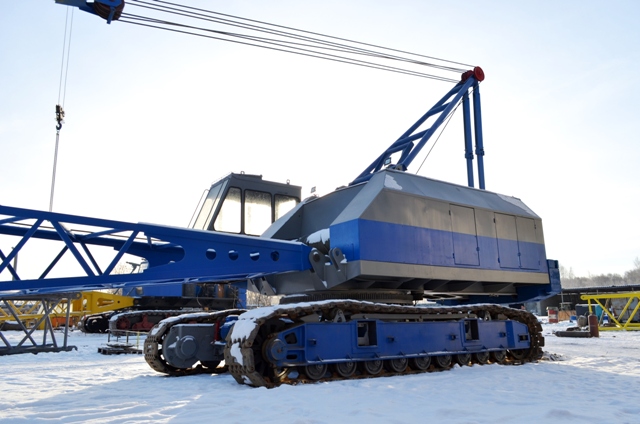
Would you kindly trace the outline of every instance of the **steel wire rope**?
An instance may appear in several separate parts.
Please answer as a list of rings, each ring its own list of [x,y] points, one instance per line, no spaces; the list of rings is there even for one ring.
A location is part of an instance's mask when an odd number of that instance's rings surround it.
[[[65,57],[67,41],[67,29],[69,20],[68,15],[69,17],[69,7],[66,11],[65,23],[62,54],[61,57],[60,74],[59,83],[58,100],[57,104],[60,104],[61,95],[62,89],[62,85],[65,61]],[[73,8],[71,8],[71,9],[73,13]]]
[[[129,4],[148,9],[170,14],[222,24],[270,34],[320,44],[313,45],[273,39],[252,35],[227,32],[166,21],[137,15],[123,14],[123,22],[192,35],[280,51],[377,69],[451,82],[458,82],[457,80],[430,74],[339,56],[309,49],[322,49],[351,54],[355,54],[390,60],[395,60],[452,72],[462,72],[467,69],[457,68],[425,62],[357,47],[273,29],[266,28],[251,24],[246,24],[228,19],[216,18],[208,15],[217,15],[294,31],[376,48],[468,67],[473,66],[463,63],[357,41],[265,22],[159,0],[150,3],[143,0],[129,0]],[[249,40],[267,45],[256,44],[158,26],[140,22],[134,22],[134,20],[149,22],[179,27]],[[446,119],[445,124],[423,160],[417,172],[419,172],[462,102],[459,102]],[[282,48],[268,47],[274,45]],[[198,12],[189,12],[193,10]]]
[[[246,21],[258,23],[271,26],[300,32],[334,39],[381,49],[403,53],[425,58],[437,60],[443,62],[469,67],[473,67],[473,65],[463,63],[434,57],[405,51],[357,41],[310,31],[303,30],[285,26],[265,22],[212,11],[160,0],[155,0],[154,4],[168,4],[174,6],[195,10],[212,14],[229,17]],[[142,0],[129,0],[129,3],[149,3]],[[463,71],[467,69],[450,68],[453,69]]]
[[[69,26],[69,35],[66,52],[66,64],[65,69],[64,86],[62,102],[61,106],[64,108],[66,97],[66,91],[68,75],[70,55],[71,49],[71,41],[73,25],[74,8],[72,8],[70,25]],[[65,31],[66,34],[66,28]],[[57,100],[60,101],[60,99]]]
[[[173,25],[196,30],[216,33],[221,35],[234,36],[250,39],[267,44],[277,45],[285,48],[278,49],[256,44],[240,42],[219,37],[208,36],[201,34],[186,31],[174,30],[167,28],[146,24],[139,24],[145,26],[209,38],[232,42],[280,51],[341,62],[350,64],[359,65],[384,70],[392,71],[411,75],[451,82],[457,82],[457,80],[430,74],[427,74],[416,71],[393,67],[386,65],[349,58],[311,50],[296,48],[281,44],[277,41],[266,41],[250,36],[225,32],[164,21],[152,18],[147,18],[134,15],[127,15],[130,19],[139,20],[143,20],[146,22],[153,22],[158,24]],[[137,24],[136,22],[121,19],[120,20],[127,23]],[[299,52],[294,51],[299,49]]]
[[[155,4],[152,8],[147,1],[139,0],[130,0],[136,2],[132,5],[140,7],[172,14],[219,23],[225,25],[229,25],[260,32],[264,32],[275,35],[313,42],[333,47],[345,52],[356,54],[362,54],[392,60],[397,60],[430,67],[442,70],[454,72],[464,72],[466,69],[457,68],[436,64],[429,63],[412,59],[369,50],[358,47],[341,44],[330,41],[317,39],[310,37],[297,34],[288,33],[283,31],[270,29],[250,24],[245,24],[226,19],[216,18],[200,13],[191,12],[165,6]],[[294,30],[299,32],[306,33],[310,32],[293,28],[276,25],[218,13],[210,11],[205,11],[207,13],[228,16],[238,19],[261,23],[266,25]],[[379,46],[369,45],[383,50],[396,51],[420,57],[424,57],[451,63],[459,63],[408,52],[400,51]],[[337,39],[363,45],[369,44],[316,33],[310,34],[319,35],[323,37]],[[187,6],[178,5],[176,6],[202,11],[204,9],[199,9],[191,8]],[[472,66],[470,65],[461,64],[465,66]]]
[[[462,103],[462,98],[456,106],[452,112],[446,117],[446,121],[440,130],[438,136],[431,146],[417,170],[415,174],[417,175],[426,161],[432,151],[435,147],[441,136],[444,132],[447,126],[455,114],[459,107]]]
[[[73,25],[74,9],[71,10],[71,18],[69,21],[69,12],[67,8],[65,19],[63,46],[59,84],[58,99],[56,107],[56,119],[58,123],[56,127],[56,136],[52,174],[49,207],[49,211],[52,211],[53,205],[57,167],[57,162],[59,143],[60,129],[61,129],[64,116],[64,105],[66,98],[66,92],[71,44],[71,37]],[[69,29],[69,35],[67,39],[67,26]],[[62,105],[60,102],[61,92],[62,94]],[[66,68],[65,65],[65,54],[66,56]],[[63,71],[64,73],[64,85],[63,82]]]
[[[196,29],[201,31],[222,34],[227,34],[220,31],[203,28],[193,27],[188,25],[169,22],[152,18],[140,17],[133,15],[123,13],[119,21],[126,23],[180,33],[197,36],[205,38],[216,39],[246,45],[274,50],[311,57],[312,57],[366,67],[415,76],[448,82],[458,82],[458,80],[420,72],[373,63],[329,54],[310,51],[316,54],[304,53],[305,49],[298,49],[288,50],[284,48],[277,48],[213,36],[175,29],[162,27],[161,24],[178,26],[186,28]],[[136,20],[140,21],[157,23],[157,25],[152,25],[148,23],[136,22]],[[278,44],[265,42],[265,44]]]
[[[458,72],[463,71],[463,69],[447,67],[441,65],[431,64],[425,62],[381,53],[363,49],[358,47],[351,46],[347,46],[332,42],[310,38],[310,37],[262,28],[254,25],[239,24],[232,21],[212,17],[203,18],[201,14],[187,15],[180,13],[182,15],[224,24],[227,25],[237,26],[255,31],[259,31],[286,37],[309,41],[336,47],[341,50],[353,54],[362,54],[387,59],[399,60],[421,65],[434,67],[438,69]],[[154,8],[154,10],[166,11],[167,10]],[[289,44],[297,44],[288,41]],[[256,40],[258,37],[253,36]],[[319,45],[317,48],[321,48]]]
[[[176,13],[180,15],[222,24],[225,25],[237,26],[243,28],[291,38],[319,43],[319,45],[296,43],[291,41],[271,39],[253,35],[233,33],[225,31],[212,30],[198,27],[191,26],[192,29],[206,30],[226,35],[231,37],[248,38],[260,42],[273,42],[285,44],[292,46],[303,46],[313,48],[324,49],[354,54],[358,54],[381,58],[390,59],[401,60],[417,64],[436,67],[439,69],[450,69],[405,58],[395,57],[351,46],[347,46],[322,40],[318,40],[293,34],[288,34],[281,31],[276,31],[265,29],[255,29],[260,27],[249,25],[235,25],[224,22],[226,20],[207,18],[185,14]],[[140,15],[125,14],[125,16],[133,17],[142,18]],[[166,11],[162,9],[146,7],[153,10]],[[167,25],[174,24],[167,21],[162,21]],[[175,24],[184,26],[183,24]]]
[[[159,24],[174,25],[200,31],[211,32],[230,37],[234,37],[251,40],[265,45],[245,43],[240,43],[257,47],[268,48],[266,45],[274,45],[284,47],[281,49],[271,49],[291,53],[304,52],[308,53],[297,53],[308,56],[325,59],[338,58],[343,60],[337,60],[346,63],[367,65],[374,68],[384,70],[393,70],[412,75],[452,82],[457,82],[457,80],[430,74],[390,66],[373,62],[369,62],[347,57],[334,55],[319,51],[294,47],[295,46],[302,46],[314,48],[314,46],[304,44],[287,42],[282,40],[276,40],[244,34],[239,34],[203,28],[157,20],[145,19],[146,22],[154,22]],[[210,38],[233,42],[233,40],[217,37],[209,37]],[[192,35],[203,35],[184,31],[176,31]],[[133,15],[129,15],[129,19],[136,19],[141,20],[140,17],[133,17]],[[384,57],[372,53],[367,55],[382,58]],[[169,28],[155,27],[154,28],[169,30]],[[131,23],[135,23],[131,21],[124,20],[124,22]],[[332,50],[337,50],[324,47],[325,49]]]

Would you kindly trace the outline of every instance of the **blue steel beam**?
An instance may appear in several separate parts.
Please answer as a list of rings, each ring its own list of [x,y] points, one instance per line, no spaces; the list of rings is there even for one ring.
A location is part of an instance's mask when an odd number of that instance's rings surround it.
[[[485,185],[484,166],[483,159],[484,155],[483,134],[482,128],[481,107],[479,87],[479,83],[475,81],[473,91],[474,122],[476,145],[476,151],[479,183],[479,188],[485,190]]]
[[[397,164],[393,165],[394,169],[407,170],[411,163],[437,130],[460,102],[464,96],[468,96],[468,90],[472,87],[477,88],[478,82],[484,80],[484,74],[481,68],[477,67],[472,70],[464,73],[461,81],[457,84],[427,112],[378,157],[355,179],[348,185],[354,185],[369,180],[373,174],[388,165],[392,154],[402,152]],[[435,117],[435,121],[428,129],[415,133],[430,117]],[[470,119],[465,119],[465,133],[471,134],[470,125]],[[474,97],[474,114],[479,108],[479,97]],[[475,119],[477,135],[479,126],[478,115]],[[415,145],[414,140],[419,140]],[[484,181],[483,175],[480,181]]]
[[[474,187],[473,168],[473,162],[472,139],[470,117],[470,111],[469,98],[468,93],[465,92],[462,100],[463,110],[464,133],[465,147],[465,156],[467,164],[468,187]]]
[[[132,223],[18,208],[0,206],[0,235],[11,236],[20,239],[7,255],[0,251],[0,278],[9,277],[12,281],[0,281],[0,295],[27,294],[75,290],[101,289],[152,284],[184,282],[211,282],[238,281],[277,273],[310,269],[309,255],[311,248],[302,243],[142,223]],[[32,279],[22,278],[17,270],[11,266],[11,262],[32,238],[57,242],[61,252],[48,264],[39,278]],[[125,254],[133,255],[147,260],[149,267],[141,273],[131,274],[111,274]],[[84,274],[67,277],[47,277],[69,250]],[[96,259],[96,250],[106,247],[114,250],[103,272]]]

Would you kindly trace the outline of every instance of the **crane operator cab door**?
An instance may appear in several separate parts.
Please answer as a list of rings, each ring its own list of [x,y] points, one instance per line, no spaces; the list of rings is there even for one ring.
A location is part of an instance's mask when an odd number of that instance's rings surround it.
[[[259,236],[276,220],[292,209],[300,202],[301,194],[301,187],[288,184],[265,181],[260,175],[238,174],[232,173],[213,184],[203,197],[197,208],[190,228],[246,235]]]

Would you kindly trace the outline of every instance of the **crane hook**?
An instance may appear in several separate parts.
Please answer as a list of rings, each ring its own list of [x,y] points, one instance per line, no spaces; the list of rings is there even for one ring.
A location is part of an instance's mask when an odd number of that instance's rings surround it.
[[[65,113],[61,105],[56,105],[56,120],[58,123],[56,127],[57,131],[61,129]]]

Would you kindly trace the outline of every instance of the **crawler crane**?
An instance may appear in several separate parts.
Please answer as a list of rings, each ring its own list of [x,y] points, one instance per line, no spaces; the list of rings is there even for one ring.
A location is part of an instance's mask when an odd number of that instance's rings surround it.
[[[203,229],[189,229],[117,222],[4,207],[0,207],[0,233],[22,237],[17,249],[31,236],[61,241],[78,257],[77,243],[86,249],[93,245],[110,246],[117,252],[112,263],[103,271],[95,272],[87,268],[87,276],[61,279],[14,280],[0,283],[0,293],[45,293],[65,290],[185,282],[228,283],[246,281],[262,293],[284,295],[280,305],[252,310],[236,309],[180,315],[163,320],[151,330],[145,342],[145,359],[154,370],[174,376],[216,371],[222,361],[238,383],[270,388],[281,384],[392,375],[450,369],[454,365],[501,363],[520,364],[541,359],[544,340],[537,317],[523,310],[502,306],[543,299],[560,292],[558,261],[547,260],[541,218],[519,199],[485,190],[479,84],[485,78],[482,69],[476,67],[465,72],[458,83],[350,183],[326,195],[304,199],[256,238],[218,230],[215,212],[227,202],[245,202],[244,198],[225,189],[218,202],[204,203],[197,218]],[[469,187],[418,176],[407,172],[416,156],[460,102],[462,106]],[[141,273],[128,276],[111,275],[114,264],[125,254],[143,257],[150,266]],[[80,222],[102,228],[86,234],[70,233],[60,222]],[[473,187],[473,134],[478,165],[479,189]],[[0,273],[9,269],[16,249],[1,258]],[[415,303],[426,299],[439,303],[422,306]],[[52,223],[53,230],[39,227],[44,220]],[[16,225],[29,218],[34,225]],[[117,1],[95,0],[100,3],[121,3]]]

